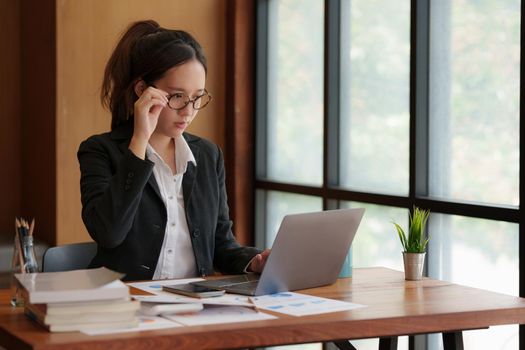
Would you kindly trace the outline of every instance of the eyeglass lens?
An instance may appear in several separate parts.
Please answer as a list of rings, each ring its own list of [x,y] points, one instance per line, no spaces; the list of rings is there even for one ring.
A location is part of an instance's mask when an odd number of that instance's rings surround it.
[[[185,108],[190,102],[193,104],[193,109],[198,110],[204,108],[208,104],[212,97],[207,93],[197,97],[192,100],[186,95],[182,94],[175,94],[171,96],[168,103],[171,108],[177,110]]]

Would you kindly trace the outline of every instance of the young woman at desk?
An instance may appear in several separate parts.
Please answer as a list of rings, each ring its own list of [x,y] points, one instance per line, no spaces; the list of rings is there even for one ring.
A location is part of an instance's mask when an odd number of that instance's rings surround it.
[[[81,175],[82,218],[91,236],[98,243],[98,251],[90,267],[104,266],[125,273],[125,280],[180,278],[210,275],[216,269],[224,273],[261,272],[269,252],[239,245],[232,234],[226,195],[223,156],[218,146],[205,139],[185,132],[197,113],[212,100],[205,87],[207,64],[202,48],[192,36],[184,31],[164,29],[152,20],[133,23],[122,36],[106,66],[102,87],[101,98],[112,114],[111,132],[90,137],[80,145],[78,153]]]

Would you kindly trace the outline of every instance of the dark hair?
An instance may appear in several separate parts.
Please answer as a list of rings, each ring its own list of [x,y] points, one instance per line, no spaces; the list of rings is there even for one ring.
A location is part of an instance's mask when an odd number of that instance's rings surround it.
[[[134,86],[139,78],[150,84],[163,77],[166,71],[173,67],[184,63],[192,59],[198,59],[207,73],[207,64],[203,50],[199,44],[189,33],[179,30],[171,30],[160,27],[158,23],[152,20],[134,22],[130,25],[122,36],[111,56],[105,68],[101,92],[101,103],[110,110],[112,114],[111,130],[123,123],[133,115],[134,103],[138,98],[135,93]]]

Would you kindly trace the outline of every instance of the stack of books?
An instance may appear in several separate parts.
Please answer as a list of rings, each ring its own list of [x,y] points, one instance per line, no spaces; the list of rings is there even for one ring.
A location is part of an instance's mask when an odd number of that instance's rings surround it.
[[[15,275],[22,289],[22,294],[25,301],[25,314],[30,318],[43,326],[51,332],[61,332],[134,327],[138,325],[137,311],[140,307],[140,302],[131,300],[129,293],[129,287],[119,280],[123,275],[105,268],[80,270],[61,272],[37,273],[28,273]]]

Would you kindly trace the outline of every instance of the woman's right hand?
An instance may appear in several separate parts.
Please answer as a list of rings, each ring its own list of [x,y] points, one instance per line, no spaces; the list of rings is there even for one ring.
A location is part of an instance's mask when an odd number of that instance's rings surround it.
[[[146,148],[150,138],[156,127],[160,113],[166,107],[168,102],[166,93],[151,86],[144,89],[134,105],[134,131],[129,148],[136,156],[142,159],[145,159]]]

